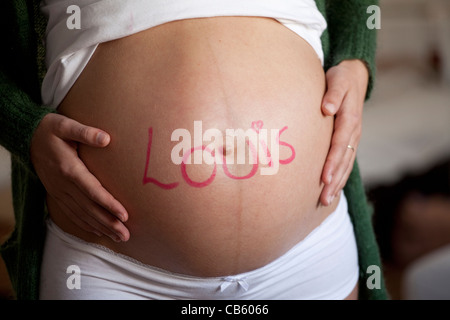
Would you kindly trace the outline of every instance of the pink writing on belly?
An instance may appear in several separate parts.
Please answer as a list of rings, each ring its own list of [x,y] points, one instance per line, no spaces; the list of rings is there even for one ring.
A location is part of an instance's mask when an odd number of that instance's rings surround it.
[[[201,146],[193,147],[183,155],[183,160],[181,163],[181,174],[186,183],[193,187],[202,188],[211,184],[215,178],[217,167],[214,161],[214,168],[209,178],[204,181],[198,182],[195,181],[190,178],[187,172],[186,166],[187,158],[194,152],[200,150],[210,152],[213,157],[214,155],[214,150],[210,150],[207,146],[203,145]],[[148,133],[149,140],[147,150],[146,162],[143,179],[143,184],[152,183],[163,189],[169,190],[177,187],[180,183],[176,182],[167,184],[161,182],[154,178],[148,176],[149,167],[153,133],[153,128],[150,126]],[[222,167],[225,173],[229,178],[237,180],[249,179],[256,174],[259,164],[257,152],[255,146],[250,141],[246,141],[253,155],[254,164],[250,173],[244,176],[235,176],[229,172],[226,162],[225,155],[222,155]],[[285,146],[291,149],[291,156],[285,160],[280,159],[279,164],[290,164],[294,159],[296,154],[293,146],[280,140],[281,134],[289,128],[286,126],[279,131],[277,138],[277,143],[280,145]],[[273,163],[270,152],[265,141],[261,140],[260,143],[265,152],[265,156],[269,159],[269,166],[272,167]],[[263,126],[263,122],[259,120],[252,122],[251,128],[258,133]]]
[[[294,159],[296,154],[294,149],[293,146],[285,142],[283,142],[279,140],[281,135],[283,131],[287,130],[288,129],[287,125],[280,130],[277,140],[280,146],[281,145],[289,147],[291,150],[291,156],[288,158],[284,160],[279,160],[280,164],[287,164],[291,163]]]
[[[214,164],[214,168],[212,173],[210,177],[206,180],[202,182],[196,182],[191,179],[190,178],[187,173],[186,168],[186,164],[185,164],[187,159],[193,151],[198,150],[205,150],[209,152],[213,155],[214,155],[214,150],[212,151],[208,148],[203,145],[201,146],[191,148],[188,152],[183,155],[183,160],[181,164],[181,171],[183,178],[190,186],[197,187],[205,187],[212,183],[216,175],[216,171],[217,167],[215,163]]]
[[[153,128],[151,127],[150,127],[148,132],[149,140],[147,150],[146,162],[144,174],[143,179],[143,184],[152,183],[156,185],[161,188],[168,190],[172,189],[178,186],[180,184],[177,182],[169,184],[165,184],[160,182],[154,178],[150,177],[148,177],[148,172],[150,157],[152,141],[153,132]]]
[[[253,164],[251,172],[245,176],[241,176],[241,177],[233,175],[229,172],[226,162],[226,159],[224,155],[222,155],[222,160],[223,158],[222,165],[225,174],[229,177],[236,180],[248,179],[252,177],[256,174],[258,167],[258,162],[256,149],[254,145],[250,142],[247,142],[253,155],[254,164]]]

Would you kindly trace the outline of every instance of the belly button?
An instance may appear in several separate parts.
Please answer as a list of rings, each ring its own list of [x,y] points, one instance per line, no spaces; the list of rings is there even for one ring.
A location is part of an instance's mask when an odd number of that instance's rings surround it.
[[[223,146],[222,151],[222,155],[226,157],[228,153],[227,150],[226,146]]]
[[[233,154],[234,149],[233,146],[228,145],[224,144],[226,145],[223,145],[220,151],[223,156],[225,157],[232,156]]]

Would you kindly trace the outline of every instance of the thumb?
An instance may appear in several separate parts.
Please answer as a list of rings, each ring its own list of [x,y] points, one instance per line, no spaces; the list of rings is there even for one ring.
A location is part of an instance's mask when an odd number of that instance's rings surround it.
[[[100,129],[84,125],[74,120],[64,116],[62,116],[57,119],[56,130],[56,135],[65,140],[75,141],[84,144],[95,147],[103,147],[107,146],[110,142],[110,138],[109,134],[104,131]]]

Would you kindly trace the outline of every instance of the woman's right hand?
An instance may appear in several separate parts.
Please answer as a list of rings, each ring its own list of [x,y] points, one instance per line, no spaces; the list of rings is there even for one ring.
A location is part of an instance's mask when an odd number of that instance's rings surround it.
[[[108,146],[111,137],[105,132],[99,129],[83,125],[76,121],[62,115],[50,113],[44,117],[38,126],[31,141],[31,160],[36,172],[43,184],[49,196],[56,201],[61,211],[83,230],[97,234],[98,236],[107,235],[115,241],[127,241],[130,236],[129,232],[124,223],[129,218],[126,210],[101,184],[97,179],[87,168],[78,155],[77,148],[79,143],[101,148]]]

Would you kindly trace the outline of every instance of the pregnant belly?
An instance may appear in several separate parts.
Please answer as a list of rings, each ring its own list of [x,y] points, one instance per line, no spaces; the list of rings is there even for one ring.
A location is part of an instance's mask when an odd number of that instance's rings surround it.
[[[324,207],[319,205],[319,197],[322,187],[320,176],[330,144],[334,119],[322,115],[320,107],[325,88],[324,73],[316,54],[302,38],[272,19],[235,17],[221,17],[173,22],[121,39],[99,45],[93,57],[59,108],[59,112],[88,125],[98,127],[110,133],[112,143],[103,150],[80,145],[79,154],[89,169],[100,181],[125,207],[129,213],[128,228],[132,238],[127,242],[118,243],[91,235],[79,229],[55,210],[49,198],[49,210],[52,217],[61,228],[88,241],[99,243],[148,264],[176,272],[194,275],[215,276],[244,272],[264,265],[283,254],[315,228],[333,211],[335,205]]]

